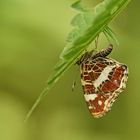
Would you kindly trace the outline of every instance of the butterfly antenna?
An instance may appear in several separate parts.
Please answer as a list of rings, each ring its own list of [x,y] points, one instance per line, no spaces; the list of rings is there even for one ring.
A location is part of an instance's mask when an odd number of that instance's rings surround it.
[[[73,93],[76,85],[76,83],[78,74],[77,73],[78,72],[77,70],[75,77],[75,80],[73,82],[72,87],[72,91]]]
[[[99,35],[98,35],[95,40],[95,50],[97,50],[98,44]]]
[[[74,89],[76,85],[76,80],[74,80],[72,86],[72,92],[74,92]]]

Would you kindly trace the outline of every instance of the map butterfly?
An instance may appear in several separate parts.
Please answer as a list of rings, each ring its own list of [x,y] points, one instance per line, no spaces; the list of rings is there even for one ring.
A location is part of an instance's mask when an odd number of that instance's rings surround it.
[[[125,89],[127,80],[128,78],[128,69],[126,65],[118,62],[115,60],[107,57],[111,52],[113,48],[113,47],[110,43],[109,47],[95,54],[93,54],[93,50],[89,52],[87,52],[75,63],[79,65],[80,65],[81,75],[81,81],[84,93],[84,96],[90,112],[95,118],[99,118],[105,115],[111,108],[111,107],[121,92]]]

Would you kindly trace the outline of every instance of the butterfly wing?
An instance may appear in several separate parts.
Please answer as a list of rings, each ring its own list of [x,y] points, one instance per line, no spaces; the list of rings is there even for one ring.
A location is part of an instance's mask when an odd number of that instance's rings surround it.
[[[81,82],[83,87],[84,95],[86,101],[89,109],[92,115],[96,118],[102,117],[104,115],[110,110],[113,103],[116,99],[118,96],[120,92],[122,92],[126,85],[126,83],[128,76],[128,70],[127,66],[116,61],[112,59],[102,57],[98,57],[95,59],[88,59],[84,62],[81,65]]]

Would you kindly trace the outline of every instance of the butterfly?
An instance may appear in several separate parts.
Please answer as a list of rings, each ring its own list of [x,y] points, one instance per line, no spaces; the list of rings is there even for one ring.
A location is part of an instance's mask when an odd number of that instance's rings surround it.
[[[107,48],[95,54],[93,50],[82,55],[80,59],[75,63],[80,66],[81,76],[81,81],[84,93],[84,96],[89,110],[93,117],[98,118],[102,117],[103,116],[109,111],[121,92],[126,88],[126,84],[128,77],[128,68],[126,65],[119,62],[113,59],[107,57],[112,51],[114,46],[110,44]]]

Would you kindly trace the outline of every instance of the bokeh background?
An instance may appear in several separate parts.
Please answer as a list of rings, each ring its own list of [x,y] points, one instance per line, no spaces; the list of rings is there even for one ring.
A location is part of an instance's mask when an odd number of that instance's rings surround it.
[[[45,82],[50,74],[51,74],[54,66],[58,60],[59,55],[66,43],[65,41],[68,33],[71,29],[70,22],[72,18],[76,13],[70,6],[75,0],[0,0],[0,140],[92,140],[123,140],[140,139],[140,58],[140,28],[139,9],[140,1],[138,0],[132,1],[129,5],[110,25],[117,35],[121,46],[114,46],[114,50],[110,56],[115,59],[128,65],[130,73],[127,88],[120,96],[116,103],[113,106],[111,111],[104,117],[100,119],[95,119],[90,115],[84,100],[83,93],[81,86],[79,70],[78,66],[74,66],[68,71],[65,74],[56,85],[49,93],[46,98],[42,101],[26,124],[22,123],[27,112],[46,84]],[[104,48],[108,43],[105,37],[101,36],[99,42],[99,49]],[[83,0],[86,4],[93,6],[100,2],[99,0]],[[77,74],[78,75],[77,84],[73,93],[71,90],[71,86]]]

